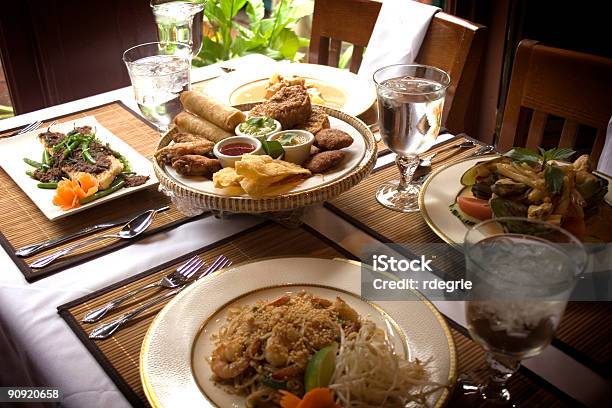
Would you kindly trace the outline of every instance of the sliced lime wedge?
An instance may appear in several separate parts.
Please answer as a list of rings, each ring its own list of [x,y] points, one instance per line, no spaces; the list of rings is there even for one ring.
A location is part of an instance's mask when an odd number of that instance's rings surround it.
[[[331,345],[323,348],[313,355],[313,356],[308,363],[305,374],[305,387],[307,392],[314,388],[321,387],[326,387],[330,384],[335,368],[335,360],[338,347],[338,343],[334,343]]]

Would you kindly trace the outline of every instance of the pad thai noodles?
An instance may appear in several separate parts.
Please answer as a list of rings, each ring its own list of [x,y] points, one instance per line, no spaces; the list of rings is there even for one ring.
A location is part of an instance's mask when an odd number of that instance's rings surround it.
[[[414,401],[419,405],[425,405],[427,395],[439,389],[440,385],[430,382],[424,363],[417,361],[410,361],[396,354],[384,331],[368,320],[363,318],[340,297],[333,300],[323,299],[307,292],[285,294],[278,299],[260,301],[254,304],[230,308],[225,324],[211,338],[215,347],[209,358],[213,381],[229,393],[245,397],[246,407],[295,407],[287,401],[306,400],[309,392],[320,392],[324,388],[335,402],[333,406],[367,407],[372,406],[405,406],[405,402]]]

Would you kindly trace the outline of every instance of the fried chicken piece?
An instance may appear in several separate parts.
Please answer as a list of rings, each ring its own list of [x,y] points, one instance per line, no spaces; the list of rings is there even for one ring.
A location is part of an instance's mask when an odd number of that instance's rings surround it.
[[[196,155],[184,155],[174,159],[172,162],[172,167],[180,174],[186,176],[203,176],[211,179],[213,174],[221,169],[221,163],[216,159],[211,159],[204,156]]]
[[[265,99],[269,99],[277,92],[282,88],[289,86],[298,85],[305,86],[305,79],[301,77],[295,76],[284,77],[276,72],[270,79],[266,88]]]
[[[353,142],[353,138],[347,133],[341,130],[337,129],[323,129],[315,135],[315,143],[320,149],[325,150],[338,150],[350,146]]]
[[[279,121],[284,129],[292,129],[294,126],[304,124],[310,117],[312,110],[310,99],[306,90],[303,86],[299,85],[284,87],[277,92],[268,100],[253,108],[250,113],[250,116],[266,116],[271,117]]]
[[[296,128],[308,131],[315,134],[324,129],[328,129],[330,126],[330,124],[328,116],[322,108],[316,106],[312,106],[312,111],[310,116],[306,122],[300,126]]]
[[[159,161],[169,164],[177,157],[187,155],[203,155],[209,152],[213,149],[214,143],[206,139],[201,139],[192,142],[176,143],[159,149],[155,154],[155,158]]]
[[[190,133],[180,131],[174,134],[173,133],[172,138],[175,143],[184,143],[195,142],[204,139],[202,136],[198,136]]]
[[[302,166],[307,169],[314,173],[322,173],[336,166],[344,159],[345,155],[344,151],[336,150],[331,150],[318,153],[310,157]]]

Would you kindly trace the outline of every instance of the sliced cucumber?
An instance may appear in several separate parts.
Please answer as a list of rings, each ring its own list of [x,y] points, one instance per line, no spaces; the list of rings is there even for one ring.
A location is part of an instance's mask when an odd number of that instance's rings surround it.
[[[460,209],[457,203],[456,202],[452,204],[449,207],[450,212],[454,215],[462,222],[466,225],[471,226],[475,225],[481,222],[482,221],[474,217],[468,215]]]
[[[461,177],[460,181],[462,185],[467,186],[471,186],[475,184],[476,184],[477,179],[476,181],[477,173],[476,166],[477,165],[473,166],[465,172],[463,174]]]

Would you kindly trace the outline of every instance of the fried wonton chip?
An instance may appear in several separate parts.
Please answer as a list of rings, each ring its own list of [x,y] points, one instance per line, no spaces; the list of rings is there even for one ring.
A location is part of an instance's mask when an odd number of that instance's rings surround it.
[[[275,191],[284,184],[297,184],[311,175],[310,171],[298,165],[280,160],[275,160],[266,155],[244,155],[240,161],[236,162],[235,166],[237,175],[243,177],[240,181],[241,187],[250,195],[254,197],[258,197],[267,195]]]
[[[240,187],[240,180],[243,178],[236,173],[235,168],[227,167],[220,170],[213,174],[213,181],[215,188],[219,188]]]

